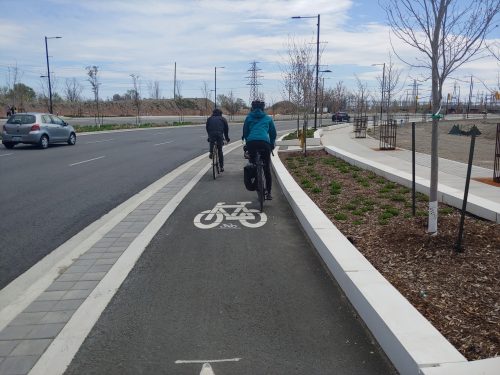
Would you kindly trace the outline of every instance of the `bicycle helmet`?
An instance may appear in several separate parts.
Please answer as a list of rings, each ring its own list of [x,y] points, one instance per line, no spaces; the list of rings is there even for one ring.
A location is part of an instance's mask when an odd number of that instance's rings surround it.
[[[264,110],[265,106],[265,102],[258,100],[254,100],[253,102],[252,100],[251,106],[252,110],[259,109]]]
[[[220,116],[222,115],[222,111],[220,109],[216,108],[217,109],[214,109],[212,114],[215,116]]]

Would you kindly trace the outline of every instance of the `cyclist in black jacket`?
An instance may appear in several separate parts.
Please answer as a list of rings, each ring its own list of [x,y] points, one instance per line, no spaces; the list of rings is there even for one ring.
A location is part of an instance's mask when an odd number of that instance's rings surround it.
[[[217,108],[213,110],[212,116],[207,119],[206,125],[206,129],[208,136],[208,140],[210,143],[209,155],[210,159],[213,157],[213,149],[215,142],[218,147],[218,158],[221,172],[225,171],[223,170],[224,162],[222,149],[223,145],[223,141],[225,137],[226,142],[229,142],[230,140],[228,136],[228,124],[226,119],[222,115],[222,111]]]

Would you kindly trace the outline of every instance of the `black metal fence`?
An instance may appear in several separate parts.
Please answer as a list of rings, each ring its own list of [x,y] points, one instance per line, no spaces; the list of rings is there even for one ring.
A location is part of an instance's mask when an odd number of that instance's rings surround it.
[[[359,117],[355,117],[354,120],[354,128],[355,138],[366,138],[367,125],[368,121],[368,117],[366,116],[363,116]]]
[[[497,123],[496,142],[495,154],[494,165],[494,173],[493,178],[494,182],[500,183],[500,123]]]
[[[380,150],[395,150],[396,146],[397,120],[392,120],[390,119],[381,123],[380,130]]]

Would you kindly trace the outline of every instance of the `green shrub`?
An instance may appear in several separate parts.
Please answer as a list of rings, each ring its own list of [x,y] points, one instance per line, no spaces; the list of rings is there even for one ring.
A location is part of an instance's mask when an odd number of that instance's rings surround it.
[[[343,221],[347,220],[348,217],[347,216],[345,213],[338,213],[334,215],[334,217],[336,220]]]
[[[353,204],[346,204],[343,208],[350,211],[353,211],[357,209],[357,206]]]
[[[353,211],[352,214],[356,216],[363,216],[364,213],[362,209],[357,209]]]
[[[393,215],[389,212],[386,211],[384,212],[379,215],[379,220],[386,220],[391,218],[395,215]]]
[[[393,201],[398,202],[402,202],[406,201],[406,198],[401,194],[394,194],[389,198]]]
[[[439,214],[444,215],[449,215],[453,213],[454,211],[455,210],[451,207],[446,207],[442,208],[438,210]]]
[[[307,179],[302,179],[301,182],[302,187],[307,188],[305,189],[309,189],[313,187],[313,186],[312,182]]]
[[[335,181],[332,181],[330,185],[330,192],[332,195],[336,195],[340,194],[341,190],[341,184]]]
[[[392,182],[388,182],[383,186],[386,188],[390,190],[395,189],[397,186],[398,185]]]
[[[376,181],[377,184],[385,184],[386,182],[386,180],[385,179],[381,177],[377,177],[375,181]]]
[[[403,194],[407,194],[411,192],[411,190],[409,188],[403,187],[399,189],[398,192],[398,193]]]
[[[363,221],[361,220],[357,220],[353,221],[353,224],[356,225],[362,225],[363,223]]]
[[[316,186],[312,188],[311,192],[314,193],[318,193],[322,192],[322,189],[317,186]]]
[[[398,216],[400,212],[399,211],[397,208],[393,207],[388,207],[390,208],[386,208],[384,212],[385,213],[391,214],[393,216]]]

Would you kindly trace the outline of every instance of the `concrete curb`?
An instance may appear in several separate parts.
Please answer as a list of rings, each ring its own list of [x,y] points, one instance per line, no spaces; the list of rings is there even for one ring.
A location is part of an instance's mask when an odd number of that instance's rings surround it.
[[[356,310],[396,368],[401,374],[424,375],[465,374],[472,375],[477,374],[492,375],[497,374],[500,367],[500,357],[479,361],[469,362],[387,281],[343,235],[303,191],[283,165],[277,154],[272,159],[275,173],[285,195],[305,231],[330,271]]]

